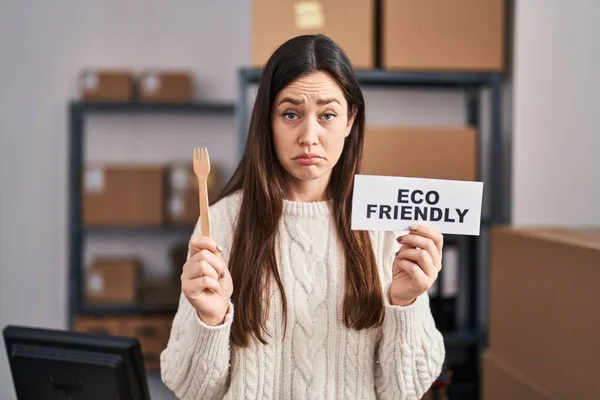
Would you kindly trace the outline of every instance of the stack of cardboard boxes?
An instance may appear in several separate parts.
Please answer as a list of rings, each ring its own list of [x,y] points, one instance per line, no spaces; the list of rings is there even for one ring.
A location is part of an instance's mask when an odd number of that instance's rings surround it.
[[[148,165],[114,164],[86,164],[83,176],[84,181],[82,197],[83,221],[87,227],[128,227],[147,228],[180,225],[192,228],[199,218],[199,199],[198,184],[191,164]],[[145,306],[166,310],[176,308],[180,295],[180,283],[179,278],[187,253],[187,242],[170,248],[171,272],[167,278],[144,280],[143,265],[137,257],[117,257],[106,255],[93,259],[85,275],[84,299],[87,305],[122,306]],[[79,331],[104,333],[136,337],[140,340],[147,370],[153,371],[158,369],[160,352],[166,347],[173,315],[170,311],[159,314],[140,316],[112,316],[96,317],[78,316],[75,327]],[[208,186],[210,202],[214,201],[219,193],[222,182],[221,171],[217,163],[213,163]]]
[[[370,126],[366,128],[362,168],[364,174],[430,178],[434,179],[477,180],[477,132],[471,127],[397,127]],[[459,294],[458,282],[461,271],[459,261],[462,257],[459,253],[456,244],[446,243],[444,250],[444,267],[441,280],[444,284],[435,286],[430,290],[431,306],[438,328],[446,332],[455,330],[458,325],[457,299]],[[434,391],[438,399],[444,399],[439,388],[436,392],[432,389],[423,399],[432,399]]]
[[[600,228],[528,228],[512,228],[506,227],[493,230],[491,249],[489,347],[484,356],[482,398],[486,400],[515,399],[541,400],[568,399],[600,399],[600,380],[595,379],[600,355],[600,291],[596,286],[600,279]]]
[[[356,68],[363,69],[382,68],[390,70],[431,71],[435,70],[470,71],[500,71],[504,70],[505,0],[456,0],[452,1],[422,0],[253,0],[252,17],[252,64],[257,67],[263,67],[269,57],[280,44],[297,35],[322,33],[332,38],[343,48]]]
[[[124,102],[137,101],[144,103],[188,103],[194,100],[194,83],[192,75],[189,71],[177,70],[145,69],[139,73],[128,69],[106,68],[86,68],[79,74],[79,91],[82,99],[88,101],[120,101]]]

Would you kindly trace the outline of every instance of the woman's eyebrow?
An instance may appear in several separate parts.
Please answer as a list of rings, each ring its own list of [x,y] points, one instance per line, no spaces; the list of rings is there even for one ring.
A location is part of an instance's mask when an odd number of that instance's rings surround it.
[[[291,103],[295,105],[299,105],[303,103],[303,100],[301,99],[297,99],[289,97],[286,97],[279,101],[278,105],[280,105],[287,102]]]
[[[278,102],[278,105],[280,105],[287,102],[295,105],[299,105],[305,102],[303,101],[305,100],[289,97],[285,97]],[[333,98],[328,98],[318,99],[317,102],[318,105],[324,105],[335,102],[341,105],[341,102],[336,98],[331,97]]]
[[[327,98],[323,99],[318,99],[317,102],[318,105],[325,105],[334,102],[339,103],[337,104],[341,105],[341,103],[338,99],[334,98]]]

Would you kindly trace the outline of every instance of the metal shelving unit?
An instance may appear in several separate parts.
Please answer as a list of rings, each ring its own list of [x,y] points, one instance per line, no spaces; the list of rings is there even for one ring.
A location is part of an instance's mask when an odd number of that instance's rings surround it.
[[[84,236],[90,234],[124,234],[151,233],[156,234],[191,233],[193,226],[169,225],[155,227],[133,226],[84,226],[82,218],[82,171],[85,160],[85,118],[91,115],[142,114],[168,114],[211,115],[233,117],[235,104],[222,102],[164,103],[116,102],[98,102],[72,101],[69,105],[69,162],[68,166],[69,182],[69,274],[68,278],[69,298],[68,310],[69,326],[73,328],[75,315],[122,315],[133,314],[140,315],[160,313],[175,313],[175,307],[151,307],[143,305],[120,306],[88,305],[84,303],[83,291],[84,249],[83,250]]]
[[[506,167],[503,160],[502,143],[502,75],[493,73],[403,72],[379,70],[359,70],[357,74],[360,84],[364,87],[408,88],[457,90],[465,93],[465,110],[467,123],[480,131],[481,92],[485,89],[490,89],[489,113],[490,117],[490,151],[488,159],[479,156],[478,175],[485,183],[484,191],[489,202],[488,213],[482,221],[482,236],[476,237],[459,236],[455,237],[449,236],[446,242],[457,244],[460,249],[460,267],[467,266],[469,287],[463,288],[468,298],[468,323],[454,331],[444,333],[446,345],[472,348],[473,362],[478,365],[478,352],[485,346],[487,333],[479,316],[479,307],[482,302],[481,289],[488,286],[478,267],[479,260],[485,255],[488,244],[484,233],[494,225],[508,221],[505,202],[504,173]],[[82,221],[82,168],[84,164],[85,118],[93,114],[197,114],[230,116],[235,114],[240,158],[246,143],[249,109],[246,92],[250,86],[259,83],[263,71],[255,68],[240,68],[238,75],[238,96],[236,104],[208,102],[204,103],[180,104],[89,102],[73,101],[69,106],[69,135],[70,141],[69,166],[69,320],[72,327],[74,316],[81,314],[92,315],[141,314],[175,311],[170,309],[141,306],[92,306],[84,304],[82,295],[83,247],[83,235],[96,233],[107,234],[150,232],[188,232],[192,228],[184,226],[144,227],[84,227]],[[484,163],[489,167],[490,176],[483,180],[482,173]],[[479,141],[479,155],[483,154],[483,142]],[[487,260],[483,267],[487,270]]]
[[[479,263],[482,258],[486,260],[482,268],[488,269],[487,255],[488,241],[485,235],[493,225],[508,221],[505,202],[504,171],[506,167],[503,161],[502,142],[502,75],[496,73],[414,72],[376,70],[357,70],[358,80],[363,88],[372,87],[458,90],[465,94],[466,123],[481,132],[480,112],[482,107],[481,94],[484,89],[490,89],[489,113],[490,117],[490,153],[487,159],[482,158],[484,145],[479,134],[478,141],[478,179],[484,181],[484,191],[487,195],[489,215],[482,215],[481,231],[482,235],[477,237],[447,235],[446,243],[454,242],[459,248],[459,268],[466,267],[468,285],[459,289],[467,293],[468,314],[466,326],[459,326],[456,331],[444,332],[445,343],[449,347],[469,348],[469,358],[475,366],[479,366],[479,352],[485,347],[487,340],[487,330],[479,315],[482,302],[481,288],[487,288],[486,277],[480,273]],[[254,68],[241,68],[238,72],[238,98],[236,108],[236,116],[240,156],[245,146],[249,119],[249,107],[247,99],[249,85],[259,84],[263,70]],[[486,180],[483,176],[484,162],[489,167],[490,175]]]

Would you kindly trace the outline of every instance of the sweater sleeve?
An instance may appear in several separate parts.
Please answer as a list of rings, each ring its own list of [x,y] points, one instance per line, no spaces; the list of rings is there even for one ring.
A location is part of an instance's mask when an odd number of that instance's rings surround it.
[[[231,301],[223,324],[213,327],[202,322],[193,307],[182,292],[180,296],[178,309],[173,321],[167,347],[161,354],[161,376],[164,383],[180,399],[222,399],[226,392],[229,382],[230,344],[230,335],[234,312],[233,305]],[[226,222],[226,213],[213,206],[211,212],[212,237],[225,248],[223,256],[227,263],[230,242],[229,237],[230,233]],[[194,234],[201,230],[197,225]]]
[[[391,279],[391,268],[394,256],[398,246],[394,237],[385,241],[379,248],[383,269],[390,269],[383,274],[384,290],[385,316],[381,331],[380,340],[376,349],[376,371],[375,382],[378,396],[383,399],[421,399],[424,394],[430,387],[440,374],[445,357],[445,346],[443,336],[436,326],[430,307],[428,293],[424,293],[417,298],[415,302],[408,306],[395,306],[390,304],[389,297],[389,290]]]

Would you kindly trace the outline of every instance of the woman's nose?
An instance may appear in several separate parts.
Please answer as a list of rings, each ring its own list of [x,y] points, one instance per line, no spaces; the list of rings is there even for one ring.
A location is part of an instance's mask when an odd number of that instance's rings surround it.
[[[318,122],[308,118],[305,122],[302,132],[299,138],[299,144],[303,146],[310,146],[318,144],[319,130],[320,126]]]

